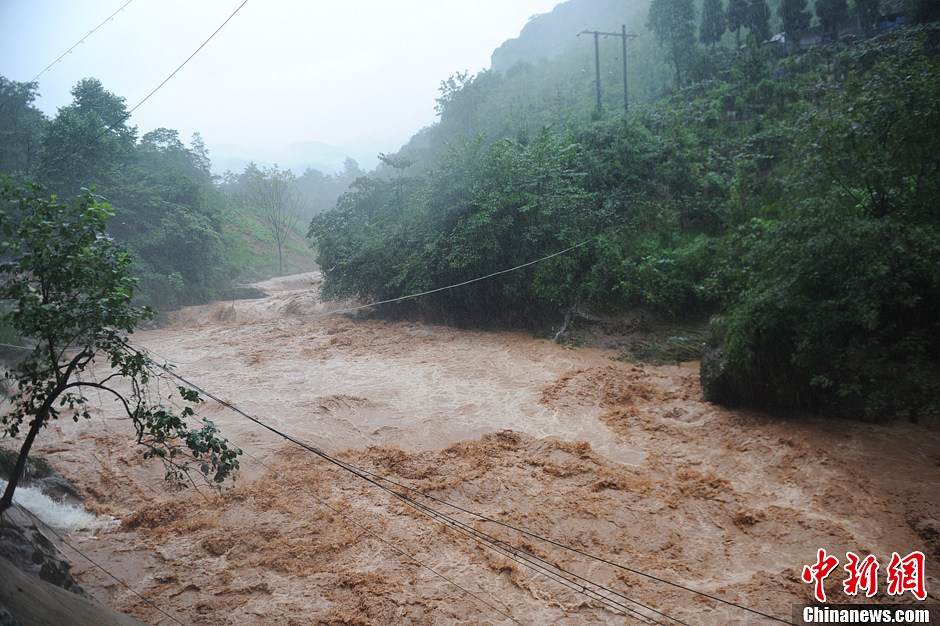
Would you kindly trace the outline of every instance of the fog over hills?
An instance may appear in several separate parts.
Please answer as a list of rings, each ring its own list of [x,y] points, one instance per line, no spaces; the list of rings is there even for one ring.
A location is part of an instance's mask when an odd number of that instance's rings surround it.
[[[310,167],[326,174],[332,174],[342,171],[347,157],[354,159],[364,170],[373,169],[378,163],[377,153],[387,149],[383,144],[362,146],[351,150],[312,140],[294,142],[286,145],[267,149],[236,144],[223,144],[213,147],[210,155],[214,174],[221,174],[226,171],[241,172],[251,161],[260,166],[272,166],[276,163],[282,169],[290,169],[298,175]]]
[[[580,44],[574,36],[585,30],[610,30],[610,24],[631,23],[640,8],[646,6],[645,2],[634,0],[570,0],[559,5],[551,12],[533,17],[522,30],[519,37],[508,40],[493,52],[491,59],[491,70],[504,72],[520,61],[536,62],[555,58],[573,46]]]
[[[648,4],[641,0],[570,0],[557,5],[552,11],[532,16],[516,38],[509,39],[492,52],[490,69],[503,73],[519,61],[537,62],[554,58],[576,45],[589,45],[585,39],[576,37],[583,30],[612,30],[616,24],[635,24],[639,12]],[[213,146],[211,155],[213,171],[219,175],[227,170],[239,173],[250,161],[262,166],[278,165],[283,169],[290,169],[299,174],[309,167],[330,174],[341,171],[346,157],[352,158],[365,170],[371,170],[379,164],[377,153],[389,151],[390,142],[386,139],[345,148],[318,141],[301,141],[265,149],[247,145],[225,144]],[[406,145],[410,135],[404,134],[396,145]],[[441,81],[447,80],[447,76],[439,76]],[[421,129],[415,128],[411,134],[417,133]]]

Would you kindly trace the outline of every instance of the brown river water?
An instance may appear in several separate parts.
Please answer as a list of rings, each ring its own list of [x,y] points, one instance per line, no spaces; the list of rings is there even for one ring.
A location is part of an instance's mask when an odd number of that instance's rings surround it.
[[[566,347],[519,332],[485,332],[333,315],[316,297],[316,273],[262,282],[269,298],[185,309],[174,315],[169,326],[132,335],[135,343],[170,361],[180,375],[283,432],[365,470],[440,499],[422,502],[466,524],[462,533],[210,400],[199,410],[245,451],[240,476],[220,496],[204,489],[169,490],[160,464],[143,460],[129,426],[102,396],[103,410],[88,423],[57,422],[40,437],[38,449],[84,490],[95,513],[116,518],[111,527],[73,532],[68,540],[134,591],[74,554],[70,556],[80,583],[100,601],[153,624],[298,625],[428,624],[780,624],[681,587],[685,587],[790,621],[793,605],[812,600],[813,586],[801,581],[802,566],[814,564],[819,547],[840,558],[840,568],[825,581],[830,602],[854,601],[842,592],[844,553],[874,554],[882,565],[879,593],[871,601],[914,604],[913,597],[887,598],[884,572],[892,553],[924,552],[929,603],[940,597],[940,424],[871,425],[728,410],[703,402],[696,363],[653,367],[623,363],[612,352]],[[521,561],[537,557],[568,572],[564,585]],[[446,506],[440,500],[527,530],[526,535]],[[513,548],[501,553],[470,535],[481,532]],[[587,580],[603,585],[608,602],[583,591]],[[603,559],[598,561],[539,539],[534,534]]]

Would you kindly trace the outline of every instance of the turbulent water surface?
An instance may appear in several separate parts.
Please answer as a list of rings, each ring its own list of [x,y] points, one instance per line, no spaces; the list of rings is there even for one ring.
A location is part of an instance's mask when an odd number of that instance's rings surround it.
[[[631,624],[640,612],[664,623],[725,624],[774,623],[675,586],[689,587],[788,620],[792,605],[810,600],[814,589],[799,579],[803,565],[812,564],[820,547],[835,555],[874,554],[885,566],[892,552],[927,554],[928,590],[935,594],[940,510],[940,438],[936,424],[876,426],[728,411],[703,402],[695,364],[658,367],[627,365],[605,352],[564,347],[520,333],[490,333],[330,315],[314,294],[315,273],[262,283],[269,298],[185,309],[166,328],[136,333],[133,341],[176,364],[178,373],[266,423],[359,467],[468,510],[507,522],[609,562],[594,560],[433,501],[422,500],[466,526],[450,527],[211,401],[201,408],[245,453],[240,478],[224,493],[166,490],[160,465],[144,461],[132,446],[130,427],[102,396],[103,411],[89,423],[59,422],[41,438],[41,452],[87,492],[91,509],[121,519],[119,528],[75,531],[69,540],[133,588],[133,592],[74,554],[72,560],[81,584],[100,600],[151,623],[174,623],[161,610],[184,624]],[[567,586],[519,560],[563,566]],[[479,531],[515,547],[507,554],[473,538]],[[834,601],[845,601],[838,572],[825,585]],[[608,588],[593,595],[583,593],[587,579]]]

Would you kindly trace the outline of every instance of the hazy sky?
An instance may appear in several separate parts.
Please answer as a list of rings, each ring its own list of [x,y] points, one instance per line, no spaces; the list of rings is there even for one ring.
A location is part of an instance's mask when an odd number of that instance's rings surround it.
[[[490,53],[505,40],[517,36],[532,14],[550,12],[561,0],[251,0],[186,67],[134,113],[130,123],[137,126],[140,134],[161,126],[176,129],[186,142],[194,130],[202,133],[212,157],[232,150],[227,144],[257,149],[260,160],[277,158],[278,151],[292,142],[317,141],[336,146],[354,156],[398,149],[413,133],[435,120],[434,106],[440,82],[460,70],[478,71],[489,66]],[[97,77],[108,90],[124,98],[131,109],[193,52],[241,4],[242,0],[134,0],[39,78],[40,108],[49,115],[72,100],[69,91],[82,77]],[[128,0],[0,0],[0,76],[28,82]]]

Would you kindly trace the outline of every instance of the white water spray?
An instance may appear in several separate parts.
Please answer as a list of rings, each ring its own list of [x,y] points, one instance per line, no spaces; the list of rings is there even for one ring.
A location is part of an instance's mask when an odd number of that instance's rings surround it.
[[[23,507],[32,513],[43,522],[58,530],[68,532],[85,529],[100,525],[98,519],[95,515],[81,507],[59,501],[49,497],[37,488],[19,486],[16,490],[13,502]],[[7,481],[0,478],[0,493],[6,488]]]

